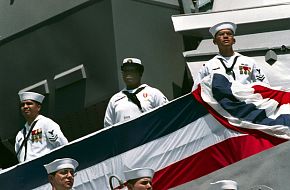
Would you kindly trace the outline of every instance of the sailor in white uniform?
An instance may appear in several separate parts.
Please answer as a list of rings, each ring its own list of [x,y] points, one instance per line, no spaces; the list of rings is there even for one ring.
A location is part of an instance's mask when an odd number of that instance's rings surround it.
[[[266,83],[269,83],[267,77],[263,72],[257,65],[254,59],[240,54],[241,53],[234,52],[232,45],[235,44],[235,40],[234,35],[237,27],[235,23],[229,22],[222,22],[211,27],[209,31],[213,37],[213,43],[218,46],[219,54],[204,64],[201,69],[198,73],[196,78],[194,81],[194,88],[198,85],[205,76],[212,75],[213,73],[217,73],[227,75],[230,81],[238,81],[243,84],[247,84],[258,81]]]
[[[34,92],[21,92],[19,94],[21,105],[21,110],[22,114],[26,120],[26,122],[23,129],[20,130],[17,135],[15,141],[15,151],[17,155],[19,162],[27,161],[38,157],[48,153],[53,149],[60,146],[64,145],[68,143],[68,141],[62,132],[59,125],[51,119],[39,114],[41,108],[41,104],[45,96]]]
[[[52,190],[68,190],[72,189],[74,183],[74,179],[77,166],[78,168],[79,163],[75,160],[71,158],[63,158],[61,159],[57,159],[50,163],[45,165],[44,166],[46,170],[48,175],[48,179],[52,187]]]
[[[166,104],[168,100],[161,91],[146,84],[141,84],[141,78],[145,67],[141,64],[141,60],[134,58],[127,58],[123,60],[123,64],[121,67],[123,78],[126,88],[114,95],[110,100],[107,107],[104,119],[104,127],[108,127],[117,123],[127,121],[135,118],[139,116],[144,112],[148,111],[159,106]]]

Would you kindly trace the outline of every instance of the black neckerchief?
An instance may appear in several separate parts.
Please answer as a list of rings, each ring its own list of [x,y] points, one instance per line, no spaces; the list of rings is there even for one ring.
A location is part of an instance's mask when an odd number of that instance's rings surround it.
[[[21,145],[20,146],[20,147],[17,152],[16,155],[17,156],[20,152],[24,145],[25,145],[25,152],[24,161],[26,160],[27,154],[27,142],[30,135],[32,131],[32,130],[37,122],[39,120],[35,120],[37,121],[34,121],[30,128],[29,132],[28,133],[26,137],[26,128],[23,129],[23,133],[24,139]]]
[[[137,105],[141,112],[143,112],[142,109],[141,104],[139,100],[136,95],[146,87],[140,87],[142,88],[138,88],[134,93],[127,92],[129,91],[122,91],[128,98],[129,99],[135,104]]]
[[[222,58],[216,58],[219,59],[222,64],[224,67],[226,71],[227,76],[228,75],[232,75],[235,81],[236,79],[235,74],[233,70],[234,67],[236,63],[239,56],[236,56],[234,59],[233,63],[230,68],[226,67],[226,66]]]

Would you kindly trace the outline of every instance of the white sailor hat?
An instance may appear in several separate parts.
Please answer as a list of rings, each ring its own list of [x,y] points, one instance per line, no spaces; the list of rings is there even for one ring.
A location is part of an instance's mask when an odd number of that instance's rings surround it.
[[[44,166],[48,174],[50,174],[59,170],[67,168],[72,169],[75,171],[79,164],[76,160],[69,158],[64,158],[60,159],[57,159],[50,163],[45,165]]]
[[[18,94],[21,102],[23,102],[25,100],[32,100],[36,101],[40,103],[42,103],[43,100],[45,96],[42,95],[38,93],[32,92],[19,92]]]
[[[221,181],[217,181],[210,184],[215,184],[219,185],[221,189],[226,190],[237,190],[237,186],[238,186],[237,182],[236,182],[232,180],[219,180]]]
[[[220,23],[219,23],[213,26],[209,29],[209,32],[213,35],[211,36],[215,37],[216,33],[221,30],[224,29],[228,29],[232,30],[234,34],[235,34],[235,33],[237,26],[235,23],[229,22],[222,22]]]
[[[142,178],[146,177],[153,178],[154,172],[154,170],[150,168],[134,168],[136,169],[129,170],[124,172],[125,180],[128,181],[134,179]]]
[[[141,60],[137,58],[126,58],[123,60],[123,64],[128,63],[133,63],[137,64],[142,65]]]
[[[133,64],[137,66],[138,66],[138,69],[139,67],[142,74],[144,70],[144,66],[142,64],[140,59],[134,58],[125,58],[123,61],[123,63],[121,67],[122,72],[124,70],[124,66],[127,65]]]

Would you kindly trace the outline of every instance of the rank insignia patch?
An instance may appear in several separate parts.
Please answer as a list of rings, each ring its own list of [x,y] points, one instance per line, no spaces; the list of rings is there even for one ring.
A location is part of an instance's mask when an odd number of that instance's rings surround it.
[[[54,130],[50,130],[52,131],[48,131],[47,135],[49,140],[52,142],[54,142],[58,139],[58,135],[54,133]]]

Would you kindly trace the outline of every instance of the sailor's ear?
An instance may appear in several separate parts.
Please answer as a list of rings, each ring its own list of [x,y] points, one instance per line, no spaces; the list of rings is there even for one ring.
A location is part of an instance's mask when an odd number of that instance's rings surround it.
[[[216,46],[216,41],[217,40],[213,39],[213,42]]]
[[[52,175],[48,175],[48,181],[51,183],[53,183],[54,179],[54,176]]]

